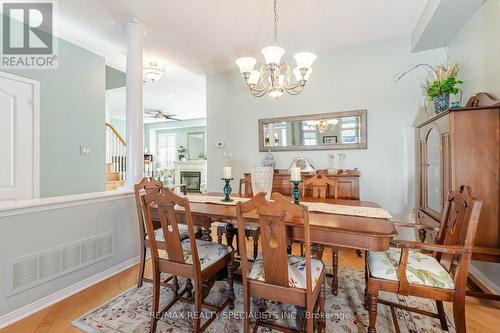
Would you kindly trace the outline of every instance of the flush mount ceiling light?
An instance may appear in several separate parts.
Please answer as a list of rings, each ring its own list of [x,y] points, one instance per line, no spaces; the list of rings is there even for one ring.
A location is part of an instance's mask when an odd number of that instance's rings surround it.
[[[143,69],[143,75],[144,81],[150,81],[153,83],[157,82],[159,80],[165,76],[165,69],[164,67],[160,67],[156,62],[149,62]]]
[[[258,61],[251,57],[243,57],[236,60],[236,62],[251,94],[256,97],[261,97],[267,94],[274,98],[281,96],[285,91],[292,95],[297,95],[303,91],[306,83],[312,72],[312,63],[318,58],[315,54],[308,52],[298,52],[294,56],[297,66],[292,70],[286,62],[282,62],[282,57],[285,53],[284,49],[278,45],[277,41],[278,23],[277,0],[274,0],[274,43],[270,46],[264,47],[261,51],[265,59],[265,63],[261,66],[259,71],[253,69]],[[295,78],[295,80],[292,79],[292,73]]]

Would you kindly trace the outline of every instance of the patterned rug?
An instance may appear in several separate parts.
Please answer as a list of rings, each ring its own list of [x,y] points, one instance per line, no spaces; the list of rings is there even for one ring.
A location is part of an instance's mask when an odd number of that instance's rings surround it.
[[[131,332],[136,333],[149,332],[151,285],[146,283],[140,288],[132,288],[78,319],[73,322],[74,326],[86,332]],[[325,310],[327,314],[327,332],[342,332],[351,333],[366,332],[368,325],[368,313],[363,307],[364,274],[362,270],[349,268],[339,268],[339,293],[337,297],[333,297],[329,288],[327,289]],[[179,301],[158,323],[157,332],[167,332],[171,333],[192,332],[191,321],[192,306]],[[206,332],[216,332],[235,333],[242,332],[240,316],[243,312],[242,295],[242,287],[235,283],[236,302],[234,310],[226,309],[209,327]],[[396,313],[401,331],[411,333],[428,333],[442,332],[439,320],[397,309]],[[267,302],[267,317],[296,328],[297,320],[301,311],[293,306]],[[427,299],[408,297],[399,297],[393,294],[381,293],[380,298],[430,311],[436,311],[435,303]],[[378,311],[377,328],[378,332],[395,332],[390,307],[379,304]],[[215,305],[227,296],[227,287],[225,282],[216,282],[209,296],[204,301]],[[172,296],[172,292],[166,288],[162,288],[160,304],[166,304]],[[454,327],[448,314],[449,333],[455,333]],[[276,332],[263,328],[259,328],[258,332]],[[252,310],[257,309],[257,304],[252,304]],[[203,317],[207,318],[211,312],[207,312]]]

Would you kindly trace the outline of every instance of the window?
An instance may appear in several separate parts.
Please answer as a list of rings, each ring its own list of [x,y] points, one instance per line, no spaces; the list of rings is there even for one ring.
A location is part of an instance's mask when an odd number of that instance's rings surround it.
[[[170,168],[174,166],[174,161],[176,161],[177,153],[177,139],[175,133],[159,133],[157,139],[157,153],[159,165],[158,168]]]
[[[341,131],[341,143],[345,144],[346,143],[358,143],[360,135],[360,127],[359,129],[360,124],[359,117],[344,117],[346,118],[342,118]]]
[[[303,145],[316,145],[318,141],[318,138],[316,126],[313,122],[305,121],[307,122],[303,122],[302,130],[303,140]]]

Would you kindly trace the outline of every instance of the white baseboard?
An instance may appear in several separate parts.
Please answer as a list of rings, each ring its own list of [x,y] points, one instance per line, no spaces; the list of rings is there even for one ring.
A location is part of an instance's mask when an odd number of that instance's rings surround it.
[[[486,276],[476,267],[470,264],[469,269],[469,273],[471,274],[477,279],[487,288],[493,293],[497,295],[500,295],[500,287],[497,283]]]
[[[139,256],[137,256],[90,277],[76,283],[70,286],[20,308],[0,317],[0,329],[12,324],[28,316],[62,300],[72,295],[92,286],[135,265],[139,262]]]

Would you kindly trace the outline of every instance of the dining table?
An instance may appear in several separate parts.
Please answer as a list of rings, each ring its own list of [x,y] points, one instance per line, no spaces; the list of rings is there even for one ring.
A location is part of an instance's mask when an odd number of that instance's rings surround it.
[[[381,218],[375,217],[341,214],[333,214],[309,210],[310,238],[313,251],[318,248],[321,254],[323,247],[336,247],[370,251],[384,251],[388,249],[391,241],[397,234],[395,227],[388,217]],[[187,197],[193,199],[190,203],[193,225],[200,227],[197,237],[207,241],[212,241],[211,230],[211,223],[218,221],[225,221],[229,239],[232,239],[232,234],[237,223],[236,203],[223,202],[218,199],[207,202],[197,202],[196,197],[191,194]],[[301,198],[302,203],[318,203],[355,207],[364,207],[381,208],[377,203],[366,201],[338,199]],[[292,218],[284,221],[287,227],[287,237],[294,241],[304,241],[304,225],[298,220]],[[258,226],[258,216],[256,211],[244,215],[245,224]],[[176,210],[177,220],[181,223],[185,222],[184,209],[179,206]],[[154,208],[151,213],[154,223],[160,228],[158,211]],[[337,285],[337,267],[332,267],[333,277],[332,285]],[[212,199],[224,197],[219,193],[209,193],[208,196]],[[249,198],[245,196],[233,195],[232,198]],[[338,265],[334,259],[334,266]]]

